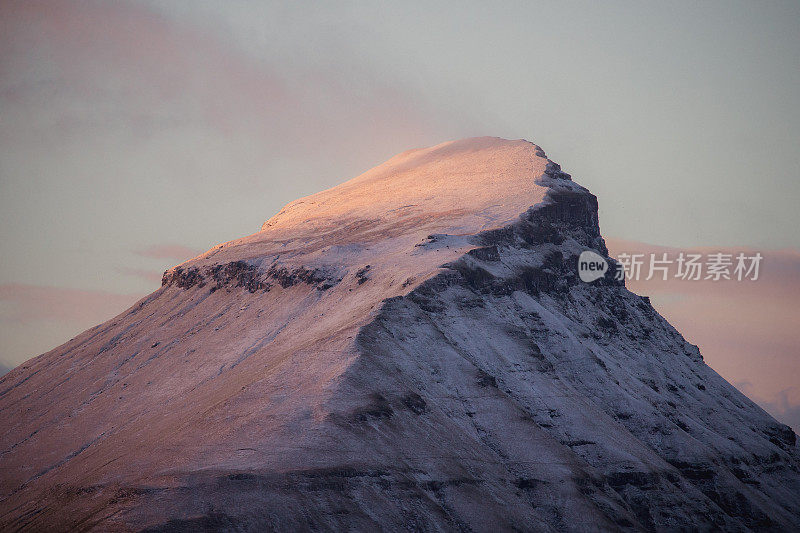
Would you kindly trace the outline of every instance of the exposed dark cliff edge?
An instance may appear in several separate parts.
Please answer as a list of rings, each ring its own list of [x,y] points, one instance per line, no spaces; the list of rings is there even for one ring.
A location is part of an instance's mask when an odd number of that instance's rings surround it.
[[[209,286],[209,291],[213,292],[222,288],[232,289],[241,287],[252,293],[259,292],[268,292],[276,283],[285,289],[302,282],[321,290],[329,289],[341,280],[330,274],[326,274],[319,269],[308,269],[302,266],[290,269],[273,264],[265,273],[261,272],[257,266],[238,260],[223,265],[219,264],[201,269],[197,267],[179,267],[166,271],[162,277],[162,286],[173,285],[183,289],[188,289],[196,286],[200,288]]]
[[[590,248],[611,262],[598,225],[597,199],[530,143],[481,138],[405,153],[340,187],[290,204],[258,234],[227,244],[166,272],[160,289],[126,312],[8,374],[0,382],[0,417],[8,431],[0,443],[4,471],[0,496],[0,530],[288,531],[329,530],[509,531],[683,530],[786,531],[800,524],[800,466],[794,432],[771,417],[705,365],[699,351],[657,313],[647,298],[630,293],[612,273],[588,285],[577,277],[577,255]],[[371,188],[409,191],[404,198],[376,197]],[[487,192],[475,188],[497,177]]]

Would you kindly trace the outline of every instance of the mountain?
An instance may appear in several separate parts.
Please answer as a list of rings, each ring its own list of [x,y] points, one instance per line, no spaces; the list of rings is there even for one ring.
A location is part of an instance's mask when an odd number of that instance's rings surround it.
[[[162,287],[120,315],[0,377],[1,465],[0,530],[200,531],[205,530],[493,530],[788,530],[800,524],[800,463],[793,430],[777,422],[708,367],[697,350],[656,312],[647,298],[632,294],[611,273],[589,284],[577,277],[577,255],[589,249],[610,260],[599,230],[596,198],[529,142],[476,137],[404,153],[340,186],[290,203],[253,235],[223,244],[164,273]]]

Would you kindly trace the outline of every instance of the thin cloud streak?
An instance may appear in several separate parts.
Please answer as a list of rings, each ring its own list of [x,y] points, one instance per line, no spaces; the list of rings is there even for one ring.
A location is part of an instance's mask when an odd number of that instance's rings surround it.
[[[153,270],[124,267],[120,267],[118,271],[126,275],[142,279],[150,283],[160,283],[163,275],[157,271]]]
[[[52,134],[71,134],[78,128],[90,133],[98,127],[109,127],[109,119],[144,140],[157,130],[179,127],[189,121],[196,128],[207,128],[224,137],[256,136],[264,149],[280,157],[306,157],[312,148],[318,155],[341,156],[347,147],[373,145],[381,140],[388,150],[395,149],[398,136],[410,138],[428,137],[438,114],[400,84],[366,72],[361,74],[363,83],[354,91],[351,80],[337,69],[295,65],[291,70],[273,60],[255,60],[215,36],[138,4],[89,2],[78,5],[58,2],[37,1],[6,4],[3,8],[0,47],[26,62],[48,65],[33,76],[9,76],[0,87],[2,97],[19,106],[30,107],[57,97],[53,113],[59,115]],[[92,107],[59,101],[64,98],[91,99]],[[344,130],[341,126],[344,120],[352,126]]]
[[[136,251],[137,255],[150,258],[159,259],[169,259],[179,261],[184,261],[190,259],[204,253],[200,250],[177,244],[160,244],[150,246]]]
[[[139,294],[131,295],[97,291],[20,284],[1,284],[0,289],[0,303],[10,305],[0,312],[0,321],[7,323],[26,323],[43,320],[50,320],[67,323],[83,323],[94,320],[98,323],[102,322],[125,310],[144,295]]]

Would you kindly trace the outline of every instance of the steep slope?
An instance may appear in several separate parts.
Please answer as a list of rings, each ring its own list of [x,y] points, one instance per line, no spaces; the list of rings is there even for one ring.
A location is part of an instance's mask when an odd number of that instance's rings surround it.
[[[794,432],[774,420],[705,365],[698,351],[656,313],[647,299],[630,293],[610,276],[587,285],[576,277],[577,254],[589,248],[608,256],[598,227],[596,199],[529,142],[477,137],[404,153],[340,186],[291,203],[253,235],[221,245],[165,273],[161,288],[118,317],[23,365],[0,380],[1,462],[0,529],[198,530],[303,529],[541,530],[790,529],[800,522],[800,478]]]

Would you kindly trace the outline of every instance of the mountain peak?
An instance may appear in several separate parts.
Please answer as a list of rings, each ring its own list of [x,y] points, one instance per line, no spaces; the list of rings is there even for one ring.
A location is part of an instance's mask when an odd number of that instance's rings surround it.
[[[306,226],[318,227],[332,221],[360,218],[365,220],[424,213],[431,217],[455,218],[472,216],[475,231],[496,225],[503,225],[543,199],[547,186],[536,182],[543,177],[554,176],[559,169],[536,144],[521,140],[508,140],[495,137],[477,137],[442,143],[432,147],[403,152],[351,180],[328,190],[292,202],[263,224],[262,231],[290,226],[293,230]],[[462,224],[470,224],[469,220],[462,220]],[[562,179],[569,176],[561,173]]]
[[[335,277],[336,264],[358,261],[372,263],[374,277],[385,264],[387,274],[393,269],[421,269],[415,278],[420,282],[436,272],[441,262],[456,258],[473,247],[476,236],[513,225],[530,210],[539,208],[567,195],[577,199],[576,207],[593,227],[591,231],[597,238],[596,198],[576,183],[536,145],[524,140],[508,140],[495,137],[475,137],[441,143],[432,147],[405,151],[352,179],[334,187],[289,203],[267,221],[257,233],[216,246],[204,254],[165,272],[165,283],[188,272],[203,272],[217,265],[243,260],[259,268],[317,269]],[[438,256],[419,256],[417,247],[432,235],[448,235],[448,243]],[[380,254],[371,245],[382,243]],[[595,246],[606,251],[601,239]]]
[[[794,432],[772,418],[708,367],[697,350],[658,314],[647,299],[631,293],[610,274],[589,284],[579,280],[578,255],[589,249],[611,262],[599,230],[596,198],[574,182],[530,142],[476,137],[403,153],[344,184],[289,204],[258,233],[222,245],[165,273],[162,287],[123,313],[0,377],[0,456],[0,530],[130,530],[179,531],[212,528],[241,531],[350,530],[704,530],[793,529],[800,521],[800,465]]]

